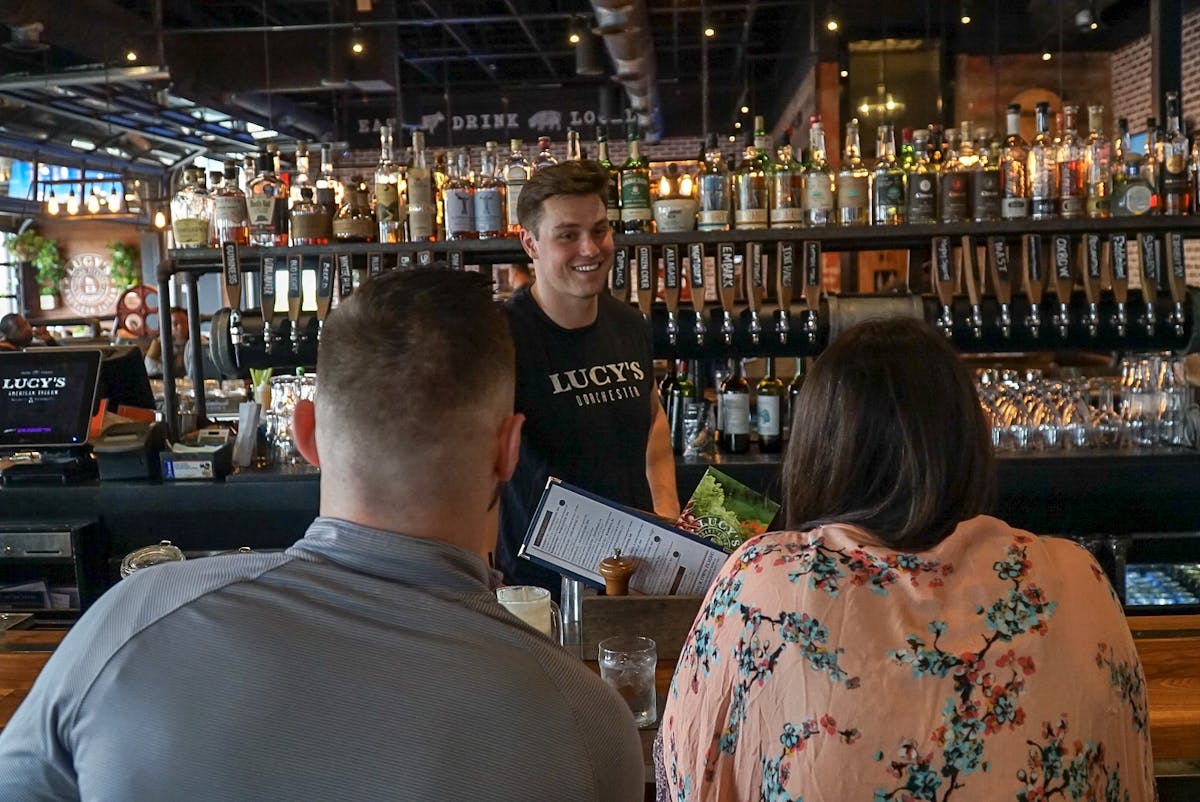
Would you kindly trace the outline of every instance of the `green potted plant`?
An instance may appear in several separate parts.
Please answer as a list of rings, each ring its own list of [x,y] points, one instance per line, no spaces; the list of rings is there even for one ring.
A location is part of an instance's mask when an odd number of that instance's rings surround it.
[[[42,309],[53,309],[56,305],[56,298],[59,284],[65,274],[56,241],[42,236],[32,229],[28,229],[18,234],[11,235],[6,242],[7,249],[21,261],[31,263],[34,268],[42,299],[41,304]]]
[[[141,284],[141,259],[139,247],[121,242],[109,242],[106,246],[110,254],[110,276],[113,283],[120,292]]]

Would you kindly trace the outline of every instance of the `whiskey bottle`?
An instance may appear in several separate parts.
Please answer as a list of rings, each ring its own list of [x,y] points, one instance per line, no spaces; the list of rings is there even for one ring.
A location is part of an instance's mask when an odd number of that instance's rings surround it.
[[[724,231],[730,229],[731,203],[731,185],[729,173],[719,146],[717,134],[710,133],[707,138],[705,153],[698,177],[699,193],[698,230],[703,231]]]
[[[1151,213],[1155,197],[1154,188],[1141,172],[1143,155],[1136,152],[1131,148],[1128,121],[1121,117],[1118,121],[1118,138],[1114,145],[1113,189],[1111,212],[1113,217],[1139,216]]]
[[[837,216],[839,225],[865,225],[870,223],[870,174],[862,158],[858,120],[853,118],[846,124],[845,142],[842,167],[836,178]]]
[[[1084,217],[1086,210],[1085,156],[1085,147],[1077,132],[1078,105],[1066,104],[1063,108],[1063,131],[1058,146],[1056,157],[1059,199],[1058,214],[1065,219],[1072,219]]]
[[[906,174],[906,214],[907,222],[913,224],[937,222],[937,203],[938,199],[937,174],[931,165],[926,147],[928,139],[928,130],[921,129],[914,132],[913,137],[914,158],[911,166]]]
[[[893,225],[902,224],[906,221],[905,208],[905,174],[897,159],[895,149],[894,126],[885,123],[877,127],[876,162],[873,178],[874,185],[872,222],[877,225]]]
[[[312,187],[310,176],[310,163],[308,145],[305,141],[297,141],[295,155],[295,170],[292,176],[289,187],[289,207],[301,200],[301,190],[305,187]]]
[[[1085,145],[1084,168],[1086,195],[1086,213],[1089,218],[1105,218],[1109,216],[1112,191],[1112,173],[1113,165],[1111,144],[1103,132],[1104,106],[1092,105],[1089,109],[1089,134]]]
[[[238,185],[238,165],[232,160],[226,160],[224,164],[224,181],[211,193],[212,213],[210,231],[210,240],[212,245],[220,245],[227,242],[234,242],[241,246],[249,245],[249,221],[245,194]]]
[[[770,208],[768,180],[772,167],[769,151],[769,139],[766,135],[764,117],[756,116],[752,144],[745,150],[745,158],[733,176],[734,228],[738,230],[750,230],[765,229],[769,226]]]
[[[351,243],[372,242],[376,239],[377,227],[370,208],[367,185],[357,178],[352,181],[351,187],[345,194],[345,199],[332,223],[333,241],[341,243]]]
[[[944,159],[938,176],[940,220],[944,222],[960,222],[968,220],[970,215],[970,172],[959,160],[959,150],[961,143],[959,131],[952,128],[946,131],[947,146]]]
[[[539,136],[537,142],[538,152],[534,160],[533,167],[534,171],[558,164],[558,160],[553,154],[551,147],[551,138],[548,136]]]
[[[979,147],[973,147],[970,137],[971,126],[965,121],[960,128],[964,131],[962,148],[959,155],[960,162],[968,169],[970,176],[970,218],[977,222],[992,221],[1001,219],[1001,181],[999,153],[990,137],[981,138]]]
[[[328,245],[331,237],[331,222],[327,210],[314,200],[314,187],[305,184],[300,190],[300,198],[294,202],[289,213],[289,238],[292,246]]]
[[[478,238],[474,199],[475,189],[470,178],[470,155],[468,149],[462,148],[447,162],[448,178],[442,195],[445,213],[444,222],[446,241],[473,239]]]
[[[394,150],[392,129],[388,124],[380,127],[380,158],[376,168],[374,181],[375,185],[376,214],[378,226],[378,241],[382,243],[396,243],[404,241],[406,212],[402,214],[402,209],[400,167],[394,162]]]
[[[820,118],[812,118],[810,125],[810,142],[808,159],[804,166],[804,183],[803,202],[805,223],[809,226],[828,226],[834,223],[834,210],[835,196],[834,173],[827,159],[824,130]]]
[[[597,145],[597,161],[607,171],[609,178],[605,199],[607,218],[611,229],[616,232],[621,230],[620,200],[620,173],[610,160],[607,133],[603,127],[597,127],[596,131]]]
[[[286,218],[287,210],[287,190],[285,185],[275,172],[273,166],[274,158],[270,152],[262,152],[258,159],[258,173],[250,185],[250,190],[246,200],[249,218],[249,236],[251,245],[266,246],[282,246],[287,244]]]
[[[1140,171],[1142,178],[1151,186],[1153,193],[1151,204],[1150,214],[1155,214],[1159,212],[1162,187],[1162,149],[1161,138],[1156,117],[1147,118],[1145,139]]]
[[[413,162],[406,172],[408,211],[408,227],[409,241],[416,242],[436,241],[436,200],[433,170],[428,167],[424,131],[414,130],[412,136]]]
[[[770,191],[770,228],[800,228],[803,224],[803,166],[796,160],[792,145],[786,140],[777,150],[775,165],[769,176]]]
[[[766,360],[766,374],[756,385],[756,427],[759,451],[763,453],[777,453],[781,451],[783,442],[782,429],[783,402],[786,395],[786,390],[782,382],[775,376],[775,358],[768,356]]]
[[[505,236],[505,204],[506,188],[502,179],[496,175],[496,154],[495,147],[485,148],[481,158],[481,168],[476,178],[473,200],[476,234],[479,239],[492,239]]]
[[[1180,130],[1179,98],[1177,93],[1169,91],[1166,95],[1167,127],[1162,144],[1163,155],[1161,165],[1162,181],[1161,212],[1166,215],[1182,215],[1189,213],[1190,195],[1188,172],[1188,141],[1186,135]]]
[[[734,454],[743,454],[749,452],[750,442],[750,392],[748,383],[744,376],[742,361],[737,359],[733,360],[733,370],[722,382],[718,399],[718,437],[721,450]]]
[[[631,124],[629,131],[628,157],[620,170],[620,185],[621,219],[625,233],[650,233],[652,226],[652,218],[649,169],[647,162],[641,156],[637,128]]]
[[[1041,102],[1035,106],[1036,133],[1029,149],[1027,174],[1029,187],[1031,218],[1035,220],[1052,219],[1056,213],[1058,196],[1056,158],[1056,151],[1049,127],[1049,103]]]
[[[567,135],[567,148],[566,159],[569,161],[581,161],[583,158],[583,154],[580,141],[579,132],[572,128],[568,128]]]
[[[189,248],[206,247],[209,243],[209,231],[211,218],[209,194],[204,186],[204,169],[193,167],[184,170],[181,186],[172,198],[170,206],[172,231],[175,248]]]
[[[321,162],[320,173],[315,182],[314,200],[327,209],[331,219],[335,218],[345,197],[345,188],[335,176],[333,169],[332,144],[324,143],[321,147]]]
[[[1006,127],[1007,135],[1002,146],[1000,171],[1001,185],[1001,216],[1005,219],[1021,219],[1029,216],[1028,147],[1020,132],[1021,105],[1011,103],[1006,110]]]
[[[523,151],[523,140],[514,137],[510,142],[510,154],[502,172],[502,176],[506,186],[507,196],[506,215],[508,236],[517,236],[521,229],[518,213],[519,197],[532,172],[532,168]]]

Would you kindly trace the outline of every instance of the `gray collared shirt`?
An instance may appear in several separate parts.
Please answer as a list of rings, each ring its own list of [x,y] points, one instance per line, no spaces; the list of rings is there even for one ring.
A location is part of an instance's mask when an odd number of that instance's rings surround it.
[[[158,566],[137,573],[104,595],[69,633],[0,737],[0,800],[387,799],[422,800],[635,800],[643,797],[644,767],[638,735],[623,701],[575,658],[508,614],[493,600],[487,566],[477,555],[444,543],[375,530],[334,519],[317,518],[300,541],[284,553],[231,555]]]

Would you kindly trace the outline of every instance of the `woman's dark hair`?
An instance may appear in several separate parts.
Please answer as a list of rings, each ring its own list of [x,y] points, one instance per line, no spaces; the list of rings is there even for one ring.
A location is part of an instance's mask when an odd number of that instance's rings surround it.
[[[989,433],[970,374],[944,337],[923,322],[909,319],[870,320],[845,331],[817,360],[798,396],[783,472],[783,494],[788,528],[804,531],[825,523],[845,523],[862,527],[892,547],[910,549],[930,548],[948,536],[959,522],[986,511],[994,484],[994,465]]]

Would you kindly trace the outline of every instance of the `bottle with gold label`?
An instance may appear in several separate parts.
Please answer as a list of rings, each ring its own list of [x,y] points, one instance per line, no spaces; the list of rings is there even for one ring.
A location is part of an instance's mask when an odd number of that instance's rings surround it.
[[[809,156],[804,165],[804,211],[805,223],[809,226],[825,226],[834,224],[835,189],[833,171],[828,161],[825,143],[825,135],[821,119],[813,117],[810,124],[810,137]]]
[[[171,219],[172,231],[175,247],[180,248],[206,247],[209,243],[210,211],[209,195],[205,187],[203,170],[199,168],[188,168],[183,171],[182,184],[173,197],[171,203]]]
[[[1112,191],[1112,147],[1103,130],[1104,106],[1092,105],[1089,109],[1089,134],[1085,145],[1084,166],[1086,197],[1086,215],[1091,218],[1104,218],[1109,216]]]
[[[803,167],[795,157],[795,152],[785,133],[785,140],[777,150],[775,163],[769,176],[770,190],[770,228],[800,228],[803,224]]]
[[[870,221],[870,174],[861,156],[861,143],[858,120],[852,118],[846,125],[845,143],[842,167],[837,176],[836,187],[838,225],[867,225]]]
[[[653,220],[651,204],[649,165],[640,153],[640,143],[636,125],[631,124],[629,131],[629,150],[627,159],[620,169],[621,220],[625,233],[650,233]]]
[[[769,153],[769,138],[766,133],[764,117],[755,116],[755,130],[751,144],[746,150],[743,161],[733,175],[734,228],[740,230],[766,229],[769,223],[769,206],[768,179],[773,167]]]
[[[1177,93],[1169,91],[1166,95],[1167,129],[1162,143],[1161,184],[1162,192],[1161,213],[1167,215],[1182,215],[1189,213],[1190,191],[1188,176],[1188,140],[1180,128],[1179,98]]]
[[[274,156],[268,152],[262,152],[258,158],[258,173],[249,186],[249,192],[246,200],[249,217],[250,244],[261,246],[282,246],[287,244],[287,187],[274,171]]]
[[[374,242],[377,231],[375,220],[370,208],[367,186],[361,179],[356,177],[353,181],[350,188],[345,194],[345,200],[332,223],[333,238],[336,243]]]
[[[423,131],[413,130],[412,138],[413,162],[406,172],[409,241],[414,242],[432,241],[436,239],[436,205],[435,184],[433,171],[428,165]]]
[[[1078,105],[1066,104],[1063,108],[1063,132],[1057,148],[1056,167],[1058,174],[1059,215],[1065,219],[1073,219],[1083,217],[1086,211],[1085,147],[1077,132]]]
[[[245,194],[239,186],[238,177],[239,170],[236,162],[228,160],[224,162],[224,181],[215,187],[210,196],[212,210],[210,230],[210,241],[213,246],[229,242],[244,246],[249,244],[249,220]]]
[[[404,241],[406,214],[401,214],[402,202],[401,171],[394,159],[394,148],[392,128],[388,124],[380,127],[380,158],[374,175],[375,193],[375,211],[378,227],[378,241],[382,243],[396,243]]]
[[[291,244],[295,246],[324,245],[329,243],[331,236],[331,221],[326,208],[315,201],[314,187],[307,185],[300,188],[300,198],[294,202],[290,211],[289,230]]]
[[[730,229],[731,205],[731,185],[729,172],[719,145],[717,135],[710,133],[707,138],[704,157],[698,178],[698,229],[702,231],[723,231]]]
[[[940,172],[937,177],[939,192],[939,219],[943,222],[961,222],[969,219],[970,211],[970,170],[960,161],[959,154],[961,143],[961,136],[958,129],[951,128],[945,131],[947,145]]]
[[[532,170],[531,166],[523,151],[523,141],[517,137],[510,140],[510,152],[507,162],[504,167],[502,176],[507,192],[506,216],[508,236],[517,236],[521,230],[518,207],[520,194],[530,177]]]
[[[891,225],[902,224],[906,221],[905,208],[905,174],[897,158],[895,147],[894,126],[885,123],[877,127],[876,163],[873,175],[873,223],[877,225]]]

